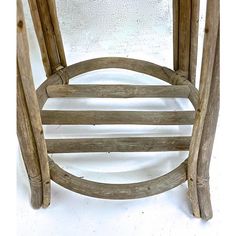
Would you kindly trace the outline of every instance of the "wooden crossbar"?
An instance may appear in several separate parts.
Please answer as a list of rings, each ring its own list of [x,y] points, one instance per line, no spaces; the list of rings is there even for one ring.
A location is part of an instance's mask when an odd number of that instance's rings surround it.
[[[97,85],[88,84],[84,85],[52,85],[47,87],[47,93],[49,98],[70,97],[75,97],[108,98],[125,98],[138,97],[149,98],[153,97],[166,98],[188,98],[190,91],[189,87],[186,85],[169,86],[163,85],[165,86],[155,85],[157,86],[151,85]]]
[[[47,110],[42,110],[41,113],[42,121],[44,125],[92,125],[99,124],[97,125],[108,124],[129,124],[152,125],[189,125],[193,124],[195,116],[195,111],[163,111],[159,112],[147,111],[69,111]]]
[[[88,152],[145,152],[152,151],[150,152],[159,151],[184,151],[189,149],[191,137],[182,136],[178,137],[139,137],[117,138],[105,138],[67,139],[47,139],[46,141],[47,145],[48,153],[65,153]]]

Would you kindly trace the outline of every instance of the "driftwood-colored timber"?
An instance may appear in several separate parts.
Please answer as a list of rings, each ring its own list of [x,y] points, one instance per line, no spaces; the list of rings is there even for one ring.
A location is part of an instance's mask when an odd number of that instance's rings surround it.
[[[174,64],[174,68],[176,71],[180,71],[185,74],[185,75],[192,84],[195,84],[196,72],[197,59],[198,39],[199,17],[199,12],[200,0],[173,0],[173,42]]]
[[[207,109],[207,114],[205,118],[204,125],[199,152],[198,160],[197,183],[198,197],[200,209],[201,218],[208,220],[212,218],[213,213],[212,212],[212,208],[210,199],[209,178],[209,169],[213,146],[217,123],[219,111],[220,95],[220,75],[219,71],[220,67],[219,54],[219,46],[220,40],[218,34],[218,38],[216,48],[216,52],[214,64],[213,69],[211,85],[209,99]]]
[[[188,167],[188,174],[189,196],[192,204],[193,214],[197,217],[201,217],[199,204],[197,187],[198,165],[199,149],[200,151],[202,143],[201,144],[204,127],[205,121],[208,114],[209,99],[212,87],[213,70],[215,61],[215,55],[217,40],[219,24],[219,0],[208,0],[207,7],[207,12],[205,29],[205,33],[202,64],[200,85],[199,94],[199,102],[195,120],[190,148]]]
[[[173,48],[174,70],[146,61],[128,58],[114,57],[96,58],[67,66],[57,15],[55,0],[28,0],[47,78],[35,92],[30,63],[26,31],[21,0],[17,0],[17,132],[22,155],[29,179],[31,190],[31,203],[34,208],[47,207],[50,202],[50,179],[62,186],[75,192],[89,196],[108,199],[130,199],[150,196],[167,191],[183,183],[188,179],[189,196],[192,206],[193,215],[209,221],[212,216],[209,183],[209,169],[219,109],[219,0],[208,0],[207,5],[205,33],[200,84],[199,91],[195,86],[197,59],[199,12],[200,0],[173,0]],[[93,182],[70,174],[57,165],[52,159],[48,157],[48,153],[101,152],[149,152],[172,151],[189,151],[189,158],[172,171],[162,176],[143,182],[128,184],[114,184]],[[115,125],[119,124],[148,125],[193,125],[192,136],[155,137],[84,138],[70,139],[45,139],[42,124],[47,125]],[[194,111],[93,111],[45,110],[43,108],[48,99],[53,98],[121,98],[125,99],[134,98],[186,98],[192,103]],[[92,84],[70,85],[70,80],[77,76],[93,71],[110,68],[123,69],[145,74],[164,81],[169,85],[96,85]]]
[[[149,152],[162,151],[185,151],[189,149],[191,138],[189,137],[185,137],[179,136],[181,137],[140,137],[136,138],[132,137],[124,138],[104,138],[72,139],[48,139],[46,140],[48,152],[51,153],[56,153],[91,152],[145,152],[151,151]]]
[[[47,76],[49,76],[56,72],[59,69],[66,66],[66,61],[65,56],[62,39],[59,27],[58,19],[57,18],[55,0],[49,0],[47,1],[43,0],[28,0],[30,6],[31,14],[35,29],[41,51],[42,59]]]
[[[99,198],[110,199],[130,199],[141,198],[161,193],[176,187],[186,181],[187,176],[186,173],[187,161],[183,162],[182,164],[172,171],[162,176],[155,179],[143,182],[128,184],[111,184],[99,183],[91,181],[86,180],[81,177],[77,177],[65,171],[58,166],[53,160],[49,158],[50,162],[50,166],[51,176],[52,180],[62,186],[72,191],[85,195]]]
[[[17,60],[19,72],[18,78],[21,82],[25,98],[28,113],[36,145],[40,167],[42,180],[43,192],[43,206],[46,207],[50,204],[50,177],[48,160],[47,153],[46,143],[44,137],[38,102],[33,81],[31,67],[29,57],[29,50],[27,41],[26,28],[25,22],[23,14],[22,4],[20,0],[18,0],[17,3],[18,10],[17,19]],[[19,123],[24,122],[20,118],[18,121]],[[21,150],[28,147],[21,146]],[[32,166],[28,168],[33,168]]]
[[[195,113],[194,111],[165,111],[157,112],[147,111],[149,112],[144,111],[138,112],[140,111],[69,111],[47,110],[41,111],[42,120],[43,124],[58,125],[89,125],[122,124],[126,124],[149,125],[191,125],[194,123]]]

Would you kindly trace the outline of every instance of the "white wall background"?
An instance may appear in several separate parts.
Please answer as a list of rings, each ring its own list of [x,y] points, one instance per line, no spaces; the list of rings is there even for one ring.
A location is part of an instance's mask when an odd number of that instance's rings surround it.
[[[23,164],[19,154],[17,177],[17,213],[18,235],[82,235],[125,236],[136,235],[140,236],[173,235],[222,235],[225,230],[231,222],[226,220],[221,216],[226,213],[221,189],[223,161],[218,160],[219,147],[219,141],[216,139],[211,168],[211,187],[214,217],[210,222],[206,223],[192,217],[187,196],[187,186],[184,184],[170,191],[160,195],[138,200],[120,201],[100,200],[87,197],[71,192],[52,183],[52,203],[48,209],[32,210],[29,203],[29,188]],[[137,58],[147,60],[172,68],[172,11],[171,0],[129,0],[125,1],[121,0],[57,0],[59,20],[63,37],[68,64],[95,57],[112,56],[120,56]],[[53,155],[52,158],[64,168],[77,175],[93,180],[119,183],[140,181],[156,177],[170,171],[187,157],[188,152],[168,152],[163,154],[159,153],[140,153],[128,154],[114,153],[59,155]],[[107,109],[120,110],[188,110],[193,109],[186,99],[131,99],[127,101],[120,99],[72,99],[68,101],[61,99],[50,99],[44,109],[64,109],[91,110],[96,109],[103,110]],[[93,127],[85,126],[78,127],[74,126],[54,126],[45,128],[45,137],[95,137],[146,136],[191,135],[191,127],[187,126],[160,127],[150,126],[97,126]],[[96,83],[161,84],[164,83],[151,77],[136,73],[119,70],[103,70],[98,73],[89,73],[71,81],[75,83]],[[27,0],[24,0],[25,14],[27,23],[33,73],[37,87],[45,78],[38,47],[29,12]],[[200,40],[200,51],[201,53],[203,23],[205,4],[201,5]]]

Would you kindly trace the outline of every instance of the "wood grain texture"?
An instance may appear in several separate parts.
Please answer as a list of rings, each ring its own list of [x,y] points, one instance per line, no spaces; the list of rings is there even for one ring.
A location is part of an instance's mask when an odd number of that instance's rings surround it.
[[[162,176],[155,179],[143,182],[128,184],[111,184],[99,183],[83,179],[83,177],[77,177],[65,171],[58,166],[53,160],[49,158],[50,162],[50,166],[51,176],[52,180],[58,184],[70,190],[84,195],[98,198],[109,199],[130,199],[141,198],[154,195],[159,194],[166,191],[176,187],[181,184],[185,182],[187,177],[186,173],[187,161],[183,162],[182,164],[172,171]]]
[[[196,72],[197,61],[198,41],[199,17],[199,12],[200,0],[173,0],[173,50],[174,66],[174,70],[183,72],[185,75],[193,85],[195,84]]]
[[[190,125],[194,123],[195,113],[194,111],[163,111],[159,112],[145,111],[69,111],[47,110],[42,110],[41,115],[42,121],[44,125],[48,124],[53,125],[53,124],[62,125],[91,125],[114,124],[128,124],[151,125]]]
[[[49,12],[51,19],[51,23],[52,23],[55,36],[55,38],[59,55],[61,64],[64,67],[68,66],[67,65],[64,49],[62,38],[59,25],[57,14],[57,9],[55,0],[48,0],[48,6]]]
[[[68,83],[68,81],[76,76],[92,71],[101,69],[116,68],[131,70],[148,75],[150,75],[162,80],[173,85],[179,85],[177,86],[185,85],[189,87],[190,92],[188,96],[195,109],[197,109],[199,97],[198,95],[198,91],[192,83],[188,79],[185,74],[180,73],[180,71],[176,72],[168,68],[164,67],[145,61],[135,59],[115,57],[108,57],[104,58],[98,58],[77,63],[73,65],[67,67],[59,71],[55,74],[48,77],[48,80],[51,80],[51,82],[45,81],[40,87],[37,91],[40,106],[41,110],[43,106],[48,98],[47,87],[51,85],[58,85],[62,84],[64,85]]]
[[[30,6],[31,14],[40,48],[43,62],[47,76],[49,76],[53,73],[57,71],[57,69],[66,66],[66,62],[64,50],[58,21],[56,11],[56,6],[54,0],[47,0],[49,1],[41,0],[28,0]]]
[[[143,98],[150,98],[154,97],[161,98],[188,98],[190,91],[189,87],[185,85],[181,86],[163,86],[141,85],[96,85],[88,84],[86,85],[59,85],[61,86],[56,85],[48,86],[47,89],[47,93],[50,98],[67,97],[79,97],[102,98],[132,98],[136,97]]]
[[[179,0],[179,49],[178,53],[179,57],[179,65],[178,70],[184,71],[188,78],[189,72],[190,49],[191,35],[191,0],[185,1],[187,0]]]
[[[189,149],[191,137],[179,136],[181,137],[143,137],[113,138],[92,138],[82,139],[84,138],[78,139],[47,139],[46,141],[47,145],[48,153],[65,153],[88,152],[143,152],[148,151],[146,152],[163,151],[184,151]]]
[[[179,68],[179,4],[180,4],[179,0],[172,0],[173,14],[173,53],[174,69],[176,72]]]
[[[69,78],[72,78],[81,74],[96,70],[113,68],[116,69],[124,69],[133,71],[141,73],[155,77],[164,81],[168,83],[172,84],[172,79],[176,74],[174,71],[169,69],[150,62],[135,59],[119,57],[106,57],[102,58],[97,58],[80,62],[69,66],[66,68],[62,69],[63,72],[66,72]]]
[[[213,71],[211,86],[209,99],[208,103],[207,112],[204,123],[204,125],[199,152],[198,160],[197,181],[197,185],[198,195],[200,210],[201,218],[207,220],[211,219],[213,215],[210,197],[209,176],[209,171],[210,163],[214,141],[218,118],[220,102],[220,71],[219,73],[220,65],[220,45],[219,34],[218,36],[217,45]]]
[[[191,82],[191,83],[195,85],[196,77],[197,62],[198,46],[198,40],[199,22],[200,3],[200,0],[191,0],[191,27],[190,46],[190,52],[189,71],[189,79]]]
[[[39,86],[36,91],[38,101],[40,110],[42,109],[46,102],[49,97],[47,91],[47,87],[51,85],[61,85],[63,83],[60,76],[56,73],[52,75]]]
[[[19,75],[24,93],[30,120],[39,158],[40,167],[42,179],[43,191],[43,207],[47,207],[50,203],[50,177],[47,150],[43,132],[41,119],[39,107],[36,94],[34,85],[29,57],[29,51],[26,30],[25,22],[23,12],[22,4],[20,0],[17,0],[17,60],[20,77]]]
[[[41,172],[40,168],[38,155],[34,137],[27,108],[26,102],[22,85],[20,77],[19,70],[17,70],[17,128],[17,134],[24,163],[26,168],[30,184],[31,194],[31,204],[33,208],[37,209],[41,207],[42,203],[42,197],[43,193],[42,182]]]
[[[212,79],[212,75],[215,57],[216,44],[219,24],[219,0],[208,0],[207,5],[207,10],[204,41],[203,56],[201,72],[200,86],[199,93],[199,103],[194,124],[192,138],[190,148],[188,168],[188,175],[189,197],[192,204],[193,214],[197,217],[201,217],[200,213],[198,197],[197,188],[197,171],[199,151],[201,143],[201,139],[203,132],[205,118],[207,113],[207,109],[209,101]]]
[[[50,63],[50,61],[47,49],[44,35],[43,31],[40,17],[36,0],[28,0],[29,6],[30,6],[31,16],[33,21],[34,27],[39,44],[40,49],[41,53],[42,60],[47,77],[53,73]]]

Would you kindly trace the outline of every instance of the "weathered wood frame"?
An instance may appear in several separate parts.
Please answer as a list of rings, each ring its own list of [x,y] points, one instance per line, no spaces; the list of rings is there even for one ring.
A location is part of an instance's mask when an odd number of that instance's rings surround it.
[[[197,56],[198,42],[199,17],[200,0],[173,0],[173,46],[174,52],[173,50],[174,60],[174,70],[179,71],[185,75],[189,80],[193,84],[195,84],[196,74]]]
[[[31,191],[31,203],[34,208],[47,207],[50,202],[50,179],[66,188],[85,195],[102,198],[117,199],[130,199],[154,195],[171,189],[188,180],[189,194],[194,216],[209,220],[212,216],[209,187],[209,168],[219,109],[219,0],[208,0],[207,5],[205,35],[200,85],[199,92],[195,87],[197,56],[199,9],[200,0],[173,0],[173,15],[174,71],[146,61],[124,58],[98,58],[67,66],[56,10],[55,0],[29,0],[30,8],[47,78],[35,92],[30,64],[26,30],[21,0],[17,0],[17,131],[23,158],[30,181]],[[189,158],[174,170],[163,176],[144,182],[132,184],[106,184],[89,181],[72,175],[63,170],[48,157],[48,153],[67,152],[76,152],[145,151],[166,151],[169,150],[189,150]],[[194,124],[192,137],[133,138],[89,139],[45,140],[41,124],[152,124],[156,125],[185,124]],[[53,97],[120,97],[124,98],[137,97],[188,97],[196,111],[178,112],[111,112],[87,111],[83,112],[69,111],[52,111],[42,110],[47,99]],[[71,78],[87,72],[108,68],[118,68],[140,72],[158,78],[170,84],[169,86],[103,85],[68,85]]]

